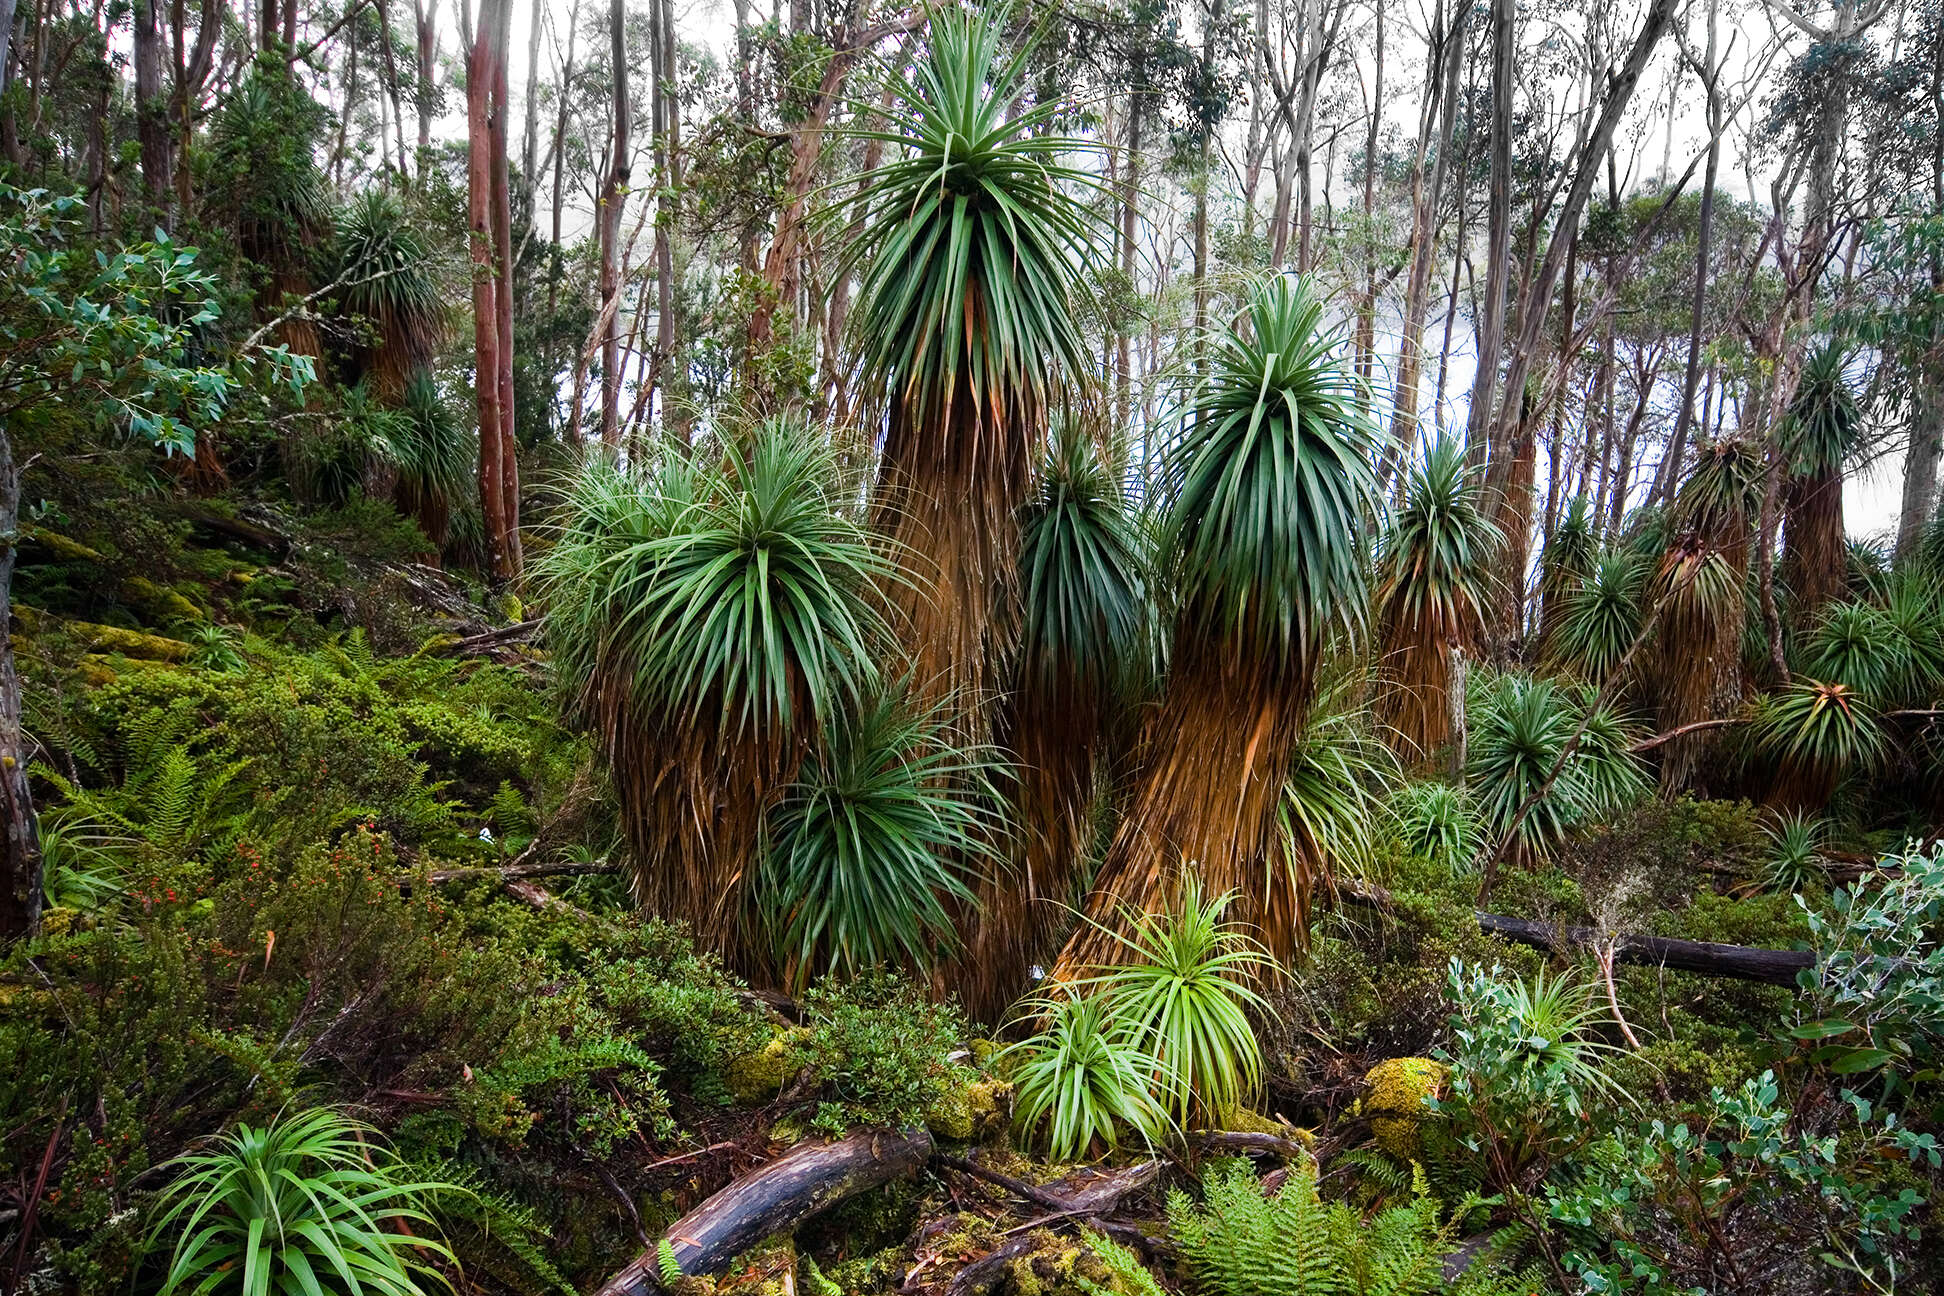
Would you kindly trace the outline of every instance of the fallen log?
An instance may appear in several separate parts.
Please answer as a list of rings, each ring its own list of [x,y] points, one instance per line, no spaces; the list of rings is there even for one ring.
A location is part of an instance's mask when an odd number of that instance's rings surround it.
[[[495,866],[472,866],[430,870],[426,876],[428,881],[436,884],[487,879],[510,881],[545,877],[601,875],[619,873],[622,867],[620,863],[603,859],[591,861],[563,861],[529,864],[516,862]]]
[[[434,651],[446,654],[461,655],[486,651],[529,639],[542,627],[543,621],[537,617],[506,626],[451,640],[437,646]]]
[[[1663,967],[1710,976],[1751,981],[1795,988],[1799,972],[1815,965],[1812,952],[1692,941],[1641,935],[1624,934],[1617,937],[1616,959],[1619,963]],[[1572,927],[1482,912],[1476,914],[1481,930],[1521,944],[1560,952],[1592,946],[1599,938],[1592,928]]]
[[[934,1151],[930,1133],[920,1130],[859,1132],[832,1143],[806,1143],[739,1177],[672,1225],[665,1236],[684,1275],[712,1275],[723,1271],[737,1255],[769,1237],[788,1230],[845,1199],[917,1173]],[[659,1242],[604,1282],[594,1296],[644,1296],[661,1291]]]
[[[1793,988],[1797,986],[1797,972],[1814,966],[1814,955],[1808,951],[1785,950],[1622,933],[1617,939],[1616,962],[1633,965],[1657,966],[1709,976],[1758,982]],[[1593,946],[1600,938],[1592,928],[1554,924],[1476,910],[1480,930],[1521,944],[1562,953]],[[1381,887],[1348,884],[1337,889],[1340,899],[1389,913],[1395,909],[1393,897]]]

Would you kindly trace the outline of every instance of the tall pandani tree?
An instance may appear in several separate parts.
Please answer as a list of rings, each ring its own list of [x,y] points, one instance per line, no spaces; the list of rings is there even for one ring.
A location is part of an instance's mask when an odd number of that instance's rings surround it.
[[[1575,588],[1591,574],[1600,553],[1600,540],[1593,516],[1591,500],[1581,494],[1569,501],[1541,551],[1539,581],[1540,619],[1539,642],[1541,656],[1545,655],[1549,639],[1556,633],[1567,602]]]
[[[1150,535],[1134,503],[1116,447],[1103,447],[1074,417],[1057,420],[1033,496],[1020,514],[1021,632],[1008,690],[999,711],[998,740],[1015,757],[1009,796],[1016,821],[1013,868],[988,875],[980,891],[975,933],[957,989],[970,1011],[993,1021],[1023,989],[1028,968],[1047,959],[1079,896],[1082,869],[1095,856],[1096,790],[1116,738],[1151,684],[1154,668]]]
[[[1445,436],[1431,445],[1410,476],[1403,502],[1384,537],[1379,554],[1377,608],[1380,684],[1375,696],[1376,712],[1395,750],[1408,759],[1427,758],[1450,737],[1453,704],[1451,694],[1457,654],[1476,651],[1490,600],[1493,558],[1501,541],[1498,528],[1485,513],[1482,470],[1468,463],[1464,442]]]
[[[1056,133],[1060,102],[1022,108],[1030,44],[1004,59],[1000,22],[982,12],[933,10],[924,54],[908,78],[891,77],[885,130],[859,132],[888,146],[895,156],[863,177],[856,196],[833,206],[831,216],[858,229],[841,271],[861,268],[855,327],[864,371],[862,389],[886,418],[876,499],[877,525],[895,539],[913,578],[894,592],[896,620],[912,654],[916,687],[927,697],[948,698],[977,731],[986,727],[980,708],[1017,631],[1017,511],[1029,496],[1031,474],[1052,406],[1064,391],[1088,382],[1090,358],[1073,315],[1073,290],[1103,225],[1087,204],[1099,183],[1064,160],[1093,146]]]
[[[1286,957],[1303,938],[1308,894],[1329,864],[1308,834],[1280,834],[1279,802],[1310,710],[1326,640],[1363,625],[1367,599],[1364,527],[1381,509],[1375,470],[1381,435],[1363,412],[1362,390],[1307,283],[1280,275],[1254,287],[1241,321],[1211,343],[1206,376],[1190,395],[1166,465],[1161,571],[1172,587],[1172,648],[1162,700],[1150,710],[1135,758],[1134,787],[1085,907],[1092,920],[1067,943],[1054,975],[1067,978],[1115,957],[1115,943],[1104,931],[1126,907],[1151,914],[1173,904],[1185,870],[1199,875],[1204,893],[1238,893],[1242,920],[1255,923],[1271,952]]]
[[[646,912],[689,921],[700,938],[741,968],[760,966],[765,953],[754,937],[745,883],[753,871],[765,807],[796,775],[821,729],[877,690],[876,664],[889,639],[874,586],[897,578],[883,547],[842,506],[847,494],[829,445],[808,428],[770,421],[743,438],[690,457],[672,452],[645,472],[594,461],[569,485],[561,531],[536,571],[548,601],[548,633],[575,709],[596,734],[610,768],[630,847],[633,887]]]
[[[339,301],[343,311],[359,318],[366,328],[354,346],[358,368],[385,402],[401,403],[414,378],[430,366],[445,335],[448,314],[432,243],[412,224],[397,197],[381,191],[368,191],[353,198],[337,216],[337,282],[343,283]]]
[[[1862,411],[1846,375],[1848,352],[1831,341],[1816,348],[1805,360],[1797,389],[1779,430],[1784,462],[1787,472],[1783,575],[1791,596],[1792,619],[1807,625],[1827,602],[1844,594],[1847,556],[1842,503],[1843,465],[1862,442]]]
[[[1761,460],[1754,447],[1739,438],[1725,438],[1700,448],[1695,468],[1680,488],[1673,509],[1671,538],[1655,572],[1650,598],[1663,600],[1648,669],[1662,730],[1670,732],[1728,715],[1739,706],[1742,694],[1741,648],[1754,523],[1760,506]],[[1671,791],[1686,786],[1713,735],[1700,730],[1672,740],[1661,749],[1661,786]]]

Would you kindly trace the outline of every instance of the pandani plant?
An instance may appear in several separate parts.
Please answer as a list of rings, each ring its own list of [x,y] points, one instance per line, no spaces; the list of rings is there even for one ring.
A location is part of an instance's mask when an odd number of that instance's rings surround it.
[[[446,1184],[414,1182],[378,1140],[377,1133],[328,1107],[279,1116],[261,1128],[245,1124],[169,1165],[179,1175],[163,1190],[148,1245],[173,1244],[161,1294],[193,1293],[197,1296],[312,1296],[325,1291],[369,1292],[374,1296],[417,1296],[452,1285],[437,1264],[453,1260],[427,1208],[432,1197],[457,1190]]]
[[[1382,503],[1374,472],[1381,435],[1364,414],[1361,386],[1342,357],[1337,335],[1324,327],[1322,304],[1303,280],[1279,275],[1254,286],[1241,320],[1213,341],[1204,380],[1192,389],[1167,459],[1160,569],[1173,590],[1172,652],[1161,700],[1149,711],[1134,759],[1132,792],[1085,907],[1091,919],[1063,949],[1055,976],[1114,959],[1118,952],[1101,927],[1126,911],[1156,914],[1174,902],[1185,868],[1197,872],[1205,894],[1237,894],[1237,918],[1255,925],[1272,954],[1285,957],[1303,937],[1309,891],[1330,865],[1298,836],[1291,852],[1278,830],[1278,802],[1315,693],[1324,645],[1334,633],[1361,630],[1366,610],[1364,529]]]
[[[429,367],[445,334],[447,312],[432,243],[412,224],[402,204],[392,195],[375,189],[354,197],[336,216],[336,256],[339,308],[364,323],[368,334],[355,348],[359,369],[386,402],[401,402],[414,378]]]
[[[1621,662],[1639,634],[1647,614],[1646,601],[1652,565],[1630,547],[1622,546],[1601,551],[1586,575],[1575,584],[1565,598],[1555,632],[1547,637],[1542,662],[1550,669],[1599,686]]]
[[[1753,447],[1738,438],[1723,438],[1700,448],[1694,469],[1680,487],[1671,514],[1673,537],[1659,561],[1648,594],[1660,607],[1657,630],[1646,670],[1663,732],[1728,716],[1740,704],[1742,692],[1741,647],[1753,529],[1760,501],[1761,461]],[[1685,787],[1711,736],[1698,732],[1671,741],[1661,749],[1661,785],[1670,790]]]
[[[265,319],[276,318],[289,304],[304,299],[315,286],[313,262],[330,239],[333,225],[326,183],[315,162],[315,147],[331,115],[300,85],[287,66],[275,60],[259,60],[217,113],[210,132],[212,169],[219,179],[212,196],[232,223],[241,253],[264,270],[258,291],[258,313]],[[298,312],[278,326],[275,339],[297,354],[320,358],[324,355],[321,333],[309,312]]]
[[[787,987],[799,992],[812,976],[826,972],[853,975],[879,965],[925,971],[957,944],[952,907],[976,904],[967,875],[1003,873],[1005,834],[994,777],[999,761],[991,750],[960,746],[935,707],[914,707],[894,688],[827,717],[824,736],[767,814],[759,892]]]
[[[1082,872],[1093,853],[1099,783],[1133,708],[1147,691],[1154,668],[1150,535],[1122,477],[1119,454],[1090,436],[1077,418],[1057,419],[1035,492],[1019,518],[1022,628],[999,713],[998,742],[1013,755],[1008,796],[1016,821],[1011,868],[987,871],[979,890],[979,913],[957,989],[974,1016],[993,1021],[1022,990],[1027,969],[1050,958],[1080,896]]]
[[[898,579],[893,559],[842,507],[844,488],[833,451],[815,432],[784,419],[761,423],[745,438],[687,456],[670,453],[647,471],[592,461],[567,487],[560,532],[535,572],[548,602],[547,633],[574,710],[596,733],[611,772],[629,842],[634,891],[646,912],[689,921],[700,940],[744,968],[761,959],[750,930],[746,891],[766,805],[793,778],[824,725],[874,691],[888,635],[875,586]]]
[[[874,504],[878,527],[896,541],[913,578],[892,590],[898,628],[910,650],[921,696],[952,699],[959,718],[979,729],[988,722],[983,710],[1017,630],[1018,509],[1029,499],[1032,472],[1053,406],[1090,379],[1090,356],[1075,319],[1072,295],[1103,224],[1087,203],[1099,182],[1066,160],[1093,147],[1055,130],[1063,103],[1026,104],[1032,41],[1003,56],[1003,19],[980,10],[932,9],[924,53],[909,75],[888,78],[882,129],[856,132],[889,148],[892,159],[861,177],[857,194],[831,206],[830,217],[857,229],[838,272],[861,276],[855,321],[866,396],[884,412],[883,442]]]
[[[1749,735],[1754,754],[1773,768],[1766,798],[1771,805],[1806,811],[1824,808],[1844,778],[1871,772],[1881,765],[1890,751],[1879,709],[1863,694],[1842,683],[1799,677],[1785,688],[1762,699]]]
[[[1410,759],[1425,759],[1448,740],[1451,724],[1453,654],[1476,651],[1490,602],[1492,564],[1501,541],[1484,507],[1482,470],[1469,463],[1463,441],[1445,436],[1432,444],[1411,473],[1404,500],[1383,539],[1378,560],[1377,610],[1380,686],[1373,695],[1378,717],[1399,752]]]
[[[1570,500],[1541,550],[1539,580],[1540,617],[1539,644],[1541,656],[1545,655],[1568,596],[1591,571],[1601,548],[1591,502],[1583,494]]]
[[[1817,346],[1804,361],[1796,392],[1781,422],[1780,437],[1786,470],[1783,568],[1795,616],[1811,621],[1824,604],[1844,593],[1847,562],[1842,500],[1844,463],[1862,442],[1862,409],[1845,376],[1849,353],[1834,341]]]

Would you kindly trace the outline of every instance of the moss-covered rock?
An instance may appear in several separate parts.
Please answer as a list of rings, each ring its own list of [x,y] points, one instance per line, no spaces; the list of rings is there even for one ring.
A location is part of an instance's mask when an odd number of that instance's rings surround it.
[[[942,1139],[958,1142],[978,1141],[1001,1134],[1010,1124],[1013,1105],[1013,1090],[1011,1084],[988,1077],[978,1077],[943,1094],[926,1113],[926,1124],[931,1133]]]
[[[726,1069],[725,1080],[730,1093],[740,1105],[757,1106],[775,1097],[783,1087],[804,1065],[803,1047],[804,1033],[799,1028],[779,1033],[760,1049],[731,1058]]]
[[[1363,1110],[1370,1122],[1375,1140],[1384,1151],[1403,1162],[1418,1157],[1422,1145],[1421,1126],[1427,1114],[1425,1100],[1441,1096],[1448,1077],[1448,1068],[1436,1061],[1418,1056],[1388,1059],[1371,1068],[1365,1078],[1370,1091],[1363,1103]]]

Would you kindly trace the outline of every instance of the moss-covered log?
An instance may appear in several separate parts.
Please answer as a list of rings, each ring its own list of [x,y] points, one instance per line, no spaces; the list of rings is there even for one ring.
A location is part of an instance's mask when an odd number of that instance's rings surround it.
[[[914,1129],[906,1132],[870,1131],[856,1133],[836,1142],[802,1144],[732,1182],[672,1225],[665,1236],[684,1275],[711,1275],[723,1271],[735,1256],[775,1234],[788,1230],[843,1200],[917,1173],[934,1151],[930,1133]],[[659,1246],[647,1250],[601,1286],[595,1296],[644,1296],[661,1290]]]

